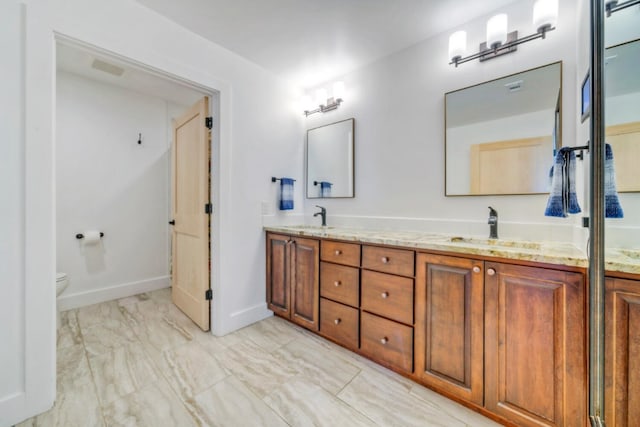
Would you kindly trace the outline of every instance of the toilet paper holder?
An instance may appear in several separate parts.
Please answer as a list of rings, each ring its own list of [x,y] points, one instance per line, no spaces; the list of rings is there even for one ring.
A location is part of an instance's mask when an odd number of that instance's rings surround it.
[[[84,237],[85,236],[81,233],[79,233],[75,235],[76,239],[83,239]],[[104,233],[102,232],[100,232],[100,237],[104,237]]]

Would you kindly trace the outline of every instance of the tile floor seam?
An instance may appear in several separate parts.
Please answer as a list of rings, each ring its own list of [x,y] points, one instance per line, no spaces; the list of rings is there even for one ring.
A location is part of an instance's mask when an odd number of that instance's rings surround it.
[[[82,335],[81,336],[83,348],[83,353],[91,377],[91,381],[95,395],[97,400],[99,412],[103,425],[107,427],[106,416],[105,418],[104,410],[100,396],[98,390],[93,370],[89,361],[89,357],[88,352],[85,345],[84,336]],[[80,326],[79,328],[81,334],[82,334]]]

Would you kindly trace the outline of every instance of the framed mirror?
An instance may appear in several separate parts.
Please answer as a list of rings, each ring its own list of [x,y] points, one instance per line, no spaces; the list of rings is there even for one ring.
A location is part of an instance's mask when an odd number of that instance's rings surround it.
[[[604,75],[605,101],[605,139],[611,146],[615,161],[616,184],[618,192],[640,192],[640,180],[637,168],[637,164],[640,157],[640,76],[637,71],[640,67],[640,39],[605,49],[605,71]]]
[[[347,198],[354,197],[354,118],[307,130],[306,159],[306,180],[307,198]]]
[[[549,182],[549,172],[556,152],[561,146],[562,62],[550,64],[445,94],[445,196],[539,194],[548,192]]]

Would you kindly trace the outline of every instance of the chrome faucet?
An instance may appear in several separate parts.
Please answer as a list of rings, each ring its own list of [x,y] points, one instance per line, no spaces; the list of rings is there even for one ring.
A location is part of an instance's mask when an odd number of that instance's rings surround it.
[[[488,223],[490,226],[490,234],[489,238],[492,239],[498,239],[498,215],[497,211],[493,208],[489,206],[490,214],[488,219]]]
[[[322,207],[322,206],[317,205],[315,206],[321,209],[321,211],[320,212],[316,212],[313,216],[315,217],[320,215],[322,218],[322,226],[326,226],[326,208]]]

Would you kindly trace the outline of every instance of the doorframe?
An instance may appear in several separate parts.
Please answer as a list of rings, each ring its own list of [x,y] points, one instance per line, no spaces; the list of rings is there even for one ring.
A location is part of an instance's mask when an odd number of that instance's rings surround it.
[[[222,207],[229,204],[220,202],[223,197],[228,197],[228,192],[222,190],[229,187],[220,184],[228,181],[230,177],[229,168],[225,166],[230,164],[230,150],[227,149],[230,136],[230,97],[231,89],[228,84],[214,79],[203,79],[195,81],[179,75],[173,70],[166,70],[81,40],[59,32],[54,31],[53,35],[54,41],[53,87],[54,91],[52,119],[55,127],[55,108],[57,97],[55,90],[57,75],[55,56],[56,47],[58,43],[117,60],[137,69],[201,92],[203,96],[209,96],[209,111],[213,119],[213,127],[211,131],[211,181],[209,198],[213,206],[213,211],[210,223],[210,235],[209,254],[211,258],[210,281],[210,286],[214,296],[210,306],[210,317],[211,321],[210,332],[215,335],[221,335],[225,332],[222,327],[222,315],[220,269],[221,246],[223,229],[220,224],[223,213]],[[53,262],[55,267],[56,259],[56,241],[54,236],[53,249]],[[57,189],[54,176],[52,180],[54,203]],[[52,221],[55,235],[55,208],[52,213]],[[55,147],[55,129],[51,137]],[[229,161],[222,161],[224,155]],[[52,163],[56,157],[51,156]]]

